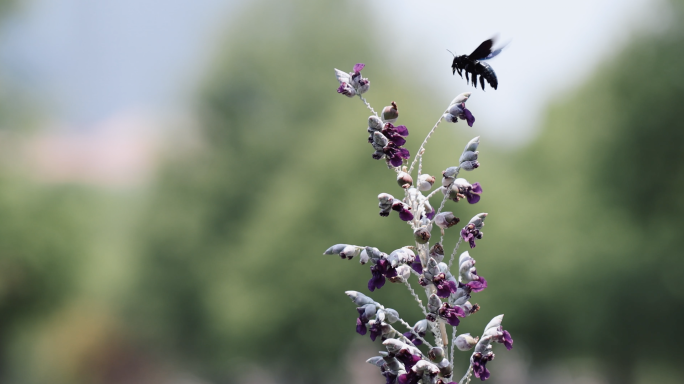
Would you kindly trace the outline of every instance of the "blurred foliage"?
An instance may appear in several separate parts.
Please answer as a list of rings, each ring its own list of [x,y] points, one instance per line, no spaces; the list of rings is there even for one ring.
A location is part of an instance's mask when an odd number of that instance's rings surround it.
[[[368,62],[363,74],[371,79],[370,101],[376,109],[396,99],[402,114],[400,122],[410,127],[413,150],[446,104],[411,92],[416,87],[405,78],[397,85],[395,74],[379,71],[390,66],[370,46],[367,35],[344,22],[359,16],[348,4],[296,1],[285,3],[268,2],[252,8],[229,34],[234,36],[210,77],[199,101],[205,145],[199,153],[179,155],[164,171],[155,190],[145,229],[134,301],[129,308],[132,327],[139,336],[157,346],[158,352],[218,381],[243,373],[248,364],[266,366],[294,381],[319,381],[321,372],[337,364],[354,334],[354,309],[342,292],[348,289],[365,291],[368,268],[319,255],[334,242],[374,245],[388,252],[410,242],[409,230],[395,217],[378,217],[375,197],[379,192],[401,193],[383,163],[370,160],[371,148],[365,142],[365,112],[360,102],[336,95],[332,67],[349,70],[357,60]],[[540,139],[518,153],[497,152],[482,142],[483,167],[465,177],[482,183],[486,192],[478,206],[451,206],[465,221],[480,210],[490,212],[485,237],[472,252],[491,287],[475,298],[484,308],[460,330],[479,334],[489,317],[506,312],[506,325],[520,345],[529,349],[535,365],[569,357],[592,357],[600,363],[612,384],[634,381],[633,364],[656,361],[675,369],[683,356],[678,347],[683,337],[676,331],[684,316],[684,261],[679,257],[681,246],[679,189],[684,187],[682,131],[678,107],[684,96],[684,34],[682,5],[673,4],[672,25],[665,33],[637,36],[626,50],[603,65],[587,83],[552,105]],[[425,168],[435,174],[453,162],[474,131],[461,124],[438,130],[442,138],[429,143]],[[388,285],[372,297],[401,311],[410,322],[419,319],[405,288]]]

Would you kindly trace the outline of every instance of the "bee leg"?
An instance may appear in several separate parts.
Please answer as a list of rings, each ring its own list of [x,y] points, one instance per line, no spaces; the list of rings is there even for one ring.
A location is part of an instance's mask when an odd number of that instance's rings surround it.
[[[481,75],[480,78],[480,83],[483,90],[485,89],[485,80],[484,76]]]
[[[472,82],[473,86],[477,87],[477,73],[473,73],[472,80]]]

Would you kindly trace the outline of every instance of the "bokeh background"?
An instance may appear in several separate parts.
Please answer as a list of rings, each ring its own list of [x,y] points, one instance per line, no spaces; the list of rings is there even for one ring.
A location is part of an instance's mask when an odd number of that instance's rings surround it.
[[[425,170],[434,174],[455,163],[466,141],[481,134],[481,167],[466,177],[485,186],[483,198],[477,206],[449,205],[464,221],[481,211],[489,212],[485,236],[473,253],[490,286],[475,298],[483,309],[465,321],[458,331],[478,334],[492,316],[505,312],[505,326],[516,340],[512,353],[497,348],[491,383],[630,384],[683,382],[684,264],[683,254],[684,125],[681,121],[684,86],[684,1],[662,0],[548,2],[544,0],[498,1],[290,1],[2,0],[0,11],[0,383],[382,383],[384,379],[365,360],[381,347],[354,332],[356,312],[343,290],[364,290],[371,273],[364,266],[320,254],[334,243],[368,244],[386,251],[411,243],[410,231],[395,217],[377,216],[377,193],[399,193],[391,172],[371,158],[365,130],[368,112],[359,101],[337,95],[333,67],[349,70],[360,61],[372,85],[367,97],[376,110],[395,100],[411,133],[408,148],[413,151],[455,94],[473,91],[469,106],[478,120],[473,129],[461,124],[440,126],[426,153]],[[475,90],[451,74],[449,49],[462,55],[496,33],[510,46],[491,63],[500,78],[499,90]],[[372,297],[398,310],[411,323],[420,318],[405,288],[388,284]],[[464,372],[469,354],[457,356],[456,372]],[[457,241],[454,232],[445,240],[448,249]]]

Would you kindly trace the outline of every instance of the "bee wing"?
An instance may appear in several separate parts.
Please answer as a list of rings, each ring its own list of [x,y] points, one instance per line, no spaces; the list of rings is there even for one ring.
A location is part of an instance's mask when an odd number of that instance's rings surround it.
[[[479,60],[483,59],[492,53],[491,49],[494,43],[494,37],[485,41],[478,46],[468,57],[469,58],[475,60]]]
[[[490,54],[483,58],[478,60],[488,60],[493,58],[500,54],[503,49],[507,47],[508,43],[507,43],[498,49],[491,52]]]

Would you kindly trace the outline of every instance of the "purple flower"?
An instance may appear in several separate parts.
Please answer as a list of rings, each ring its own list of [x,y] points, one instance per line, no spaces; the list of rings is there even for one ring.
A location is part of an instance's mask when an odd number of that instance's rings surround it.
[[[411,370],[416,363],[423,358],[419,355],[414,355],[407,351],[409,350],[401,350],[395,357],[403,363],[407,372]]]
[[[451,103],[444,115],[445,120],[452,123],[456,123],[459,119],[466,120],[468,125],[472,127],[475,121],[475,119],[471,112],[467,109],[465,103],[471,95],[470,93],[463,93],[456,97]]]
[[[388,370],[386,370],[381,373],[386,379],[386,384],[394,384],[397,378],[397,375]]]
[[[409,331],[406,332],[402,334],[412,342],[414,346],[418,346],[423,344],[422,340],[417,337],[413,332]],[[425,334],[423,333],[422,335],[418,334],[422,337],[424,337]]]
[[[434,277],[433,282],[436,288],[436,293],[438,297],[445,298],[449,297],[452,293],[456,292],[457,288],[457,284],[455,281],[446,279],[445,273],[440,273]]]
[[[403,138],[408,136],[409,134],[407,127],[402,125],[394,127],[390,122],[384,124],[384,126],[380,132],[391,142],[392,142],[399,147],[403,146],[407,141]]]
[[[494,338],[493,339],[493,340],[504,345],[507,349],[508,350],[512,350],[513,340],[509,332],[505,330],[500,326],[499,326],[498,330],[500,335]]]
[[[470,288],[471,292],[480,292],[487,288],[487,281],[482,277],[477,275],[477,279],[469,282],[465,285]]]
[[[419,258],[417,256],[415,260],[411,265],[411,268],[419,274],[422,274],[423,272],[422,264]]]
[[[357,94],[353,87],[349,84],[345,82],[341,82],[339,88],[338,86],[337,93],[338,93],[342,94],[348,97],[353,97]]]
[[[462,178],[457,178],[452,183],[451,189],[442,188],[442,192],[446,194],[448,190],[449,195],[448,198],[453,201],[457,202],[461,199],[466,198],[470,204],[474,204],[479,202],[482,191],[481,185],[477,182],[470,184],[466,180]]]
[[[482,191],[481,184],[480,186],[479,182],[476,182],[472,184],[472,188],[470,190],[466,190],[464,193],[467,199],[468,203],[473,204],[479,202]]]
[[[439,315],[444,319],[452,326],[458,326],[460,322],[458,316],[462,318],[466,316],[464,311],[461,307],[457,306],[452,306],[445,302],[439,310]]]
[[[370,327],[370,337],[372,341],[376,341],[375,340],[378,336],[382,334],[382,322],[377,320],[376,319]]]
[[[366,324],[360,319],[362,318],[357,318],[356,321],[356,332],[361,335],[365,335],[367,331]]]
[[[484,381],[490,377],[490,373],[486,367],[486,363],[494,358],[494,354],[490,352],[486,355],[481,355],[483,354],[479,352],[477,352],[472,355],[472,362],[473,372],[476,377],[481,379],[481,381]]]
[[[394,167],[398,167],[402,164],[404,159],[410,159],[410,152],[406,149],[396,145],[395,143],[390,141],[383,149],[382,151],[387,159],[387,163]]]
[[[411,369],[412,370],[407,370],[407,373],[398,376],[397,379],[397,383],[400,384],[417,384],[418,382],[421,378],[421,376],[419,375]]]
[[[410,211],[411,208],[406,204],[402,202],[399,200],[395,200],[391,208],[399,213],[400,220],[407,221],[413,220],[414,216],[413,215]]]
[[[337,79],[340,84],[337,90],[337,92],[349,97],[354,97],[355,95],[364,93],[369,90],[370,83],[367,78],[362,78],[360,72],[366,65],[362,63],[360,63],[355,65],[352,73],[347,73],[337,69],[335,69]]]
[[[380,289],[385,283],[387,278],[391,278],[397,276],[396,268],[392,267],[390,263],[385,259],[380,259],[375,265],[371,266],[372,277],[368,283],[368,287],[371,292],[376,289]]]
[[[471,249],[476,247],[475,239],[482,239],[483,233],[478,229],[477,229],[475,224],[470,223],[461,230],[461,236],[463,240],[468,241]],[[479,200],[479,194],[478,197]]]

